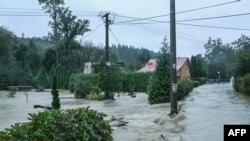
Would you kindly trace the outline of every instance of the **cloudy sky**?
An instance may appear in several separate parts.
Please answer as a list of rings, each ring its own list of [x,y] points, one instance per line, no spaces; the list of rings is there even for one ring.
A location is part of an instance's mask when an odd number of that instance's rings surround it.
[[[97,15],[101,12],[110,12],[112,16],[111,17],[114,23],[110,27],[110,44],[119,44],[131,45],[139,48],[143,47],[155,51],[159,51],[164,37],[165,36],[169,39],[170,30],[169,19],[170,0],[65,0],[65,6],[67,6],[81,19],[86,19],[90,20],[90,28],[92,31],[78,38],[83,41],[91,41],[97,45],[105,45],[105,30],[102,18]],[[179,21],[176,27],[177,33],[177,56],[188,56],[205,53],[204,46],[209,37],[222,39],[223,43],[230,43],[238,39],[242,34],[250,36],[250,12],[249,8],[250,4],[250,0],[176,0],[176,13],[181,12],[176,15],[176,20]],[[49,17],[41,11],[41,7],[38,3],[38,0],[0,0],[0,26],[4,26],[15,33],[17,36],[21,36],[23,32],[26,37],[39,37],[46,36],[50,30],[48,26]],[[188,10],[203,8],[205,7],[211,7],[203,9],[190,11]],[[158,18],[147,19],[147,17],[156,17],[159,16]],[[148,20],[138,20],[138,18],[144,18]],[[208,27],[200,27],[200,25],[205,26],[210,26]],[[234,28],[232,29],[224,29],[226,28]],[[217,28],[210,28],[212,27],[219,27]]]

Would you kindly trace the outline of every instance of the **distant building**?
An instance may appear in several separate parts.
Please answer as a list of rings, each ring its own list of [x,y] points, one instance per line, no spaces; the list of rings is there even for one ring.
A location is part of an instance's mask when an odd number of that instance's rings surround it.
[[[155,71],[157,64],[157,59],[150,59],[145,65],[144,67],[137,71],[140,72],[151,72]]]
[[[83,67],[84,71],[84,74],[88,74],[92,72],[92,67],[91,62],[86,62]]]
[[[188,57],[179,57],[176,59],[177,69],[177,78],[178,80],[182,80],[183,78],[187,78],[191,79],[190,65]]]
[[[177,69],[177,79],[180,80],[184,78],[190,78],[191,80],[190,66],[189,62],[188,57],[179,57],[176,59]],[[145,65],[144,67],[137,71],[140,72],[151,72],[155,71],[155,70],[157,66],[157,59],[150,59]]]
[[[83,68],[83,73],[85,74],[89,74],[93,72],[94,71],[94,67],[93,66],[97,65],[101,66],[100,65],[99,63],[95,63],[88,62],[84,63],[84,64],[82,68]],[[124,65],[124,62],[120,62],[116,63],[107,62],[106,64],[108,67],[115,66],[121,69],[123,69]]]

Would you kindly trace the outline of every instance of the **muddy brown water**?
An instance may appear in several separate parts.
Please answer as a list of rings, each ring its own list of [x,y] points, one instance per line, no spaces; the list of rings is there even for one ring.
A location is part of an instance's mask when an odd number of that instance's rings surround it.
[[[194,89],[185,99],[177,104],[181,105],[181,109],[178,115],[174,118],[170,118],[168,114],[170,111],[170,104],[168,103],[152,105],[148,104],[147,98],[147,94],[141,93],[137,93],[136,98],[132,98],[126,94],[120,94],[120,97],[116,97],[116,101],[91,101],[80,99],[74,99],[74,95],[65,90],[60,90],[60,100],[62,109],[74,108],[90,106],[90,108],[106,113],[108,115],[105,119],[109,119],[113,116],[118,118],[123,117],[123,120],[129,122],[127,126],[119,127],[113,127],[114,130],[113,135],[115,141],[195,141],[223,141],[223,128],[224,124],[250,124],[250,98],[237,93],[232,89],[230,84],[212,84],[208,85],[204,85]],[[7,97],[8,91],[0,91],[0,130],[2,130],[17,122],[23,122],[27,121],[28,113],[43,111],[43,109],[34,109],[32,105],[38,105],[50,106],[52,98],[49,89],[44,92],[28,92],[28,100],[24,92],[18,92],[13,98]]]

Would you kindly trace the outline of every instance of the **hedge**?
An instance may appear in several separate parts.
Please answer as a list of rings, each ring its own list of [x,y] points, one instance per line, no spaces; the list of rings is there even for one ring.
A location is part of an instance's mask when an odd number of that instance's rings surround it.
[[[145,73],[129,72],[123,72],[122,72],[120,77],[119,75],[119,80],[116,80],[115,84],[111,84],[113,85],[117,85],[117,87],[114,86],[112,87],[113,91],[119,92],[123,91],[124,92],[146,92],[149,81],[149,77],[153,74],[149,72]],[[76,74],[72,74],[70,77],[69,82],[69,88],[72,93],[76,91],[77,86],[79,86],[79,89],[85,85],[86,85],[84,81],[86,81],[86,80],[94,86],[98,87],[99,88],[103,91],[104,91],[104,86],[100,85],[102,84],[101,79],[101,74],[87,74],[80,73]],[[114,83],[112,80],[111,83]]]
[[[141,73],[129,72],[124,72],[123,74],[122,72],[123,80],[123,86],[122,84],[123,90],[121,91],[128,92],[145,92],[147,91],[147,87],[149,83],[150,76],[152,75],[152,72]]]
[[[250,96],[250,73],[245,75],[244,76],[235,78],[234,85],[234,89],[239,92],[244,94]]]
[[[183,99],[185,96],[189,94],[189,91],[190,93],[193,89],[193,81],[189,79],[184,79],[180,81],[177,83],[177,94],[178,92],[177,99],[179,100]]]

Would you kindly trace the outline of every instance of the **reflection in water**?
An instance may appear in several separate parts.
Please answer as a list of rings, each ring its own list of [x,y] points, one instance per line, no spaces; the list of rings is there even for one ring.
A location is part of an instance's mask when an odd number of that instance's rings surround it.
[[[129,122],[127,126],[121,127],[113,127],[114,131],[113,136],[115,141],[163,141],[167,140],[182,141],[219,141],[223,140],[223,124],[250,124],[250,98],[237,93],[233,91],[229,84],[212,84],[210,85],[204,85],[194,89],[184,101],[180,101],[179,104],[183,105],[180,113],[174,118],[169,118],[168,114],[170,111],[170,104],[168,103],[152,105],[149,105],[147,101],[147,95],[142,93],[137,94],[136,98],[131,98],[130,96],[122,94],[113,101],[108,100],[104,101],[91,101],[79,99],[74,99],[72,94],[68,91],[60,91],[60,100],[62,109],[83,107],[90,106],[90,108],[95,109],[108,115],[107,120],[114,116],[118,118],[124,117],[124,120]],[[18,92],[14,98],[7,97],[7,91],[0,91],[0,130],[2,130],[17,122],[23,122],[27,121],[28,113],[41,111],[44,109],[33,109],[33,105],[37,104],[47,106],[51,104],[52,97],[49,90],[48,91],[39,93],[35,92],[28,92],[28,102],[26,102],[26,98],[23,92]]]

